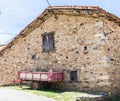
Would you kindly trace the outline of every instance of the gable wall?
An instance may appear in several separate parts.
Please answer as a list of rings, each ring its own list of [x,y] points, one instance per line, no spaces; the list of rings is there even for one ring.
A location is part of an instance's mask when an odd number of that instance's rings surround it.
[[[59,15],[57,20],[53,15],[42,24],[28,35],[26,37],[17,39],[14,43],[14,45],[10,48],[5,50],[4,54],[0,58],[0,63],[1,67],[0,70],[2,73],[0,74],[1,80],[1,85],[11,83],[16,76],[17,75],[17,71],[22,70],[32,70],[32,71],[41,69],[45,71],[50,69],[51,68],[52,68],[57,71],[60,70],[64,69],[65,75],[65,79],[63,83],[59,83],[59,88],[61,85],[63,89],[82,90],[99,90],[103,87],[110,87],[111,85],[110,81],[109,80],[108,71],[105,69],[109,67],[109,65],[106,61],[106,56],[105,51],[103,47],[105,43],[102,39],[104,37],[103,32],[104,23],[101,19],[84,16],[78,17],[79,16]],[[42,52],[42,39],[41,35],[45,32],[52,32],[50,31],[55,31],[55,46],[56,50],[52,52],[46,53],[48,52]],[[77,70],[78,72],[78,82],[76,83],[69,83],[69,72],[72,70]],[[35,60],[31,59],[31,55],[35,55],[36,53],[36,58]],[[84,46],[88,47],[88,51],[84,51]],[[111,90],[108,88],[106,88],[101,90],[109,91]]]

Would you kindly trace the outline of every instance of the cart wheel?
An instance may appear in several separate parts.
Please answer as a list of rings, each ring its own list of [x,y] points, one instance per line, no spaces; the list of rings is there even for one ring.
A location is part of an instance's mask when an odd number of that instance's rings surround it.
[[[40,86],[39,82],[33,81],[31,85],[31,88],[34,90],[38,90]]]

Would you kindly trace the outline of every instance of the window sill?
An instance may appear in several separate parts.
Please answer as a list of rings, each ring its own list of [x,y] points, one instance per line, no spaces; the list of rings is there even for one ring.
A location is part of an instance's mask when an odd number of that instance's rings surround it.
[[[46,52],[50,53],[48,52],[53,52],[57,49],[54,49],[50,50],[46,50],[48,51],[42,50],[42,53]]]
[[[69,83],[78,83],[78,81],[69,81]]]

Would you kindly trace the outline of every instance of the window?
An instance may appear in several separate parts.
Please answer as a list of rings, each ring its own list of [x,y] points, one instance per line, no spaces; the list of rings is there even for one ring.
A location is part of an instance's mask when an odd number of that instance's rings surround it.
[[[77,75],[77,71],[70,71],[70,81],[73,82],[77,82],[78,80]]]
[[[45,52],[50,51],[55,49],[54,40],[54,32],[49,32],[51,33],[45,33],[42,35],[43,47],[43,52]]]

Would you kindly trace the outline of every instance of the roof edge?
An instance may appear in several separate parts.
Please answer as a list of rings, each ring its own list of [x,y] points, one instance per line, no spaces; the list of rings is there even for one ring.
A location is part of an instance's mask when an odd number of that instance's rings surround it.
[[[52,10],[57,9],[71,9],[86,10],[99,10],[105,14],[106,14],[106,17],[109,17],[115,20],[115,22],[118,22],[119,23],[118,26],[120,26],[120,22],[120,18],[115,15],[111,13],[107,12],[101,8],[97,6],[48,6],[39,16],[24,28],[17,36],[13,38],[13,40],[6,45],[6,47],[1,50],[0,49],[0,53],[1,55],[3,51],[12,45],[13,42],[22,35],[24,35],[24,32],[29,29],[27,28],[32,26],[32,24],[34,24],[38,19],[42,19],[45,15],[47,12],[48,14],[48,10],[54,9]]]

